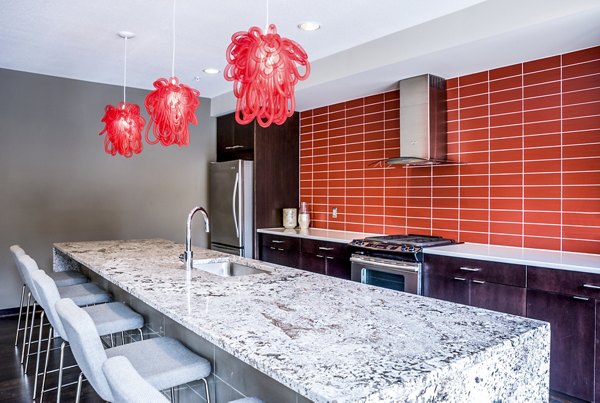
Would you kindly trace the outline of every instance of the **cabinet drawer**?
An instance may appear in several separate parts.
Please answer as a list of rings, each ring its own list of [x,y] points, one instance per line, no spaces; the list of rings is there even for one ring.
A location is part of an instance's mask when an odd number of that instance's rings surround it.
[[[472,259],[459,258],[427,254],[425,258],[424,272],[429,274],[446,277],[456,277],[493,283],[509,285],[520,287],[525,287],[526,283],[526,266]]]
[[[301,244],[301,251],[304,253],[317,255],[330,256],[342,256],[346,254],[348,249],[347,245],[343,243],[331,242],[309,239],[302,239]]]
[[[534,267],[527,267],[527,276],[528,288],[570,295],[577,295],[600,299],[600,274],[595,274],[553,269]]]
[[[261,246],[266,247],[273,247],[279,250],[292,251],[296,251],[296,252],[300,250],[300,239],[295,237],[280,236],[268,234],[261,234],[260,237]]]

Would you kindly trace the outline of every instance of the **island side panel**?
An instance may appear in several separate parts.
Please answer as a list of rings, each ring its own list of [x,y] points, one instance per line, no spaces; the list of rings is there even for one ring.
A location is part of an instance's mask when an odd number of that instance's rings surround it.
[[[75,271],[80,271],[80,264],[72,259],[56,248],[53,248],[53,271],[57,272],[70,271],[74,270]]]

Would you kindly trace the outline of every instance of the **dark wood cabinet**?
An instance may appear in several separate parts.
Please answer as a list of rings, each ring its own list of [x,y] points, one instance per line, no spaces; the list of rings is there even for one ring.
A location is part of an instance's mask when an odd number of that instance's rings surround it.
[[[346,279],[350,279],[350,252],[347,244],[303,238],[301,242],[301,268],[305,270],[316,272],[321,272],[326,275]]]
[[[254,123],[243,125],[238,124],[235,120],[234,114],[229,114],[217,118],[217,161],[227,161],[239,159],[250,160],[254,160]]]
[[[600,346],[598,328],[600,324],[600,313],[597,308],[600,300],[600,275],[594,274],[535,267],[527,267],[528,288],[527,295],[527,317],[546,321],[551,323],[551,350],[550,385],[552,389],[583,400],[596,401],[600,396],[596,391],[600,389],[600,369],[597,365],[600,352],[594,346]]]
[[[527,290],[527,317],[546,321],[551,324],[551,353],[550,376],[550,388],[574,397],[589,401],[594,401],[594,359],[595,329],[595,300],[571,295],[558,294],[537,290]]]
[[[424,295],[431,297],[506,313],[526,316],[526,266],[494,262],[434,255],[426,255],[424,260],[423,275],[423,283]]]
[[[259,233],[260,255],[260,260],[283,265],[330,276],[346,279],[350,279],[350,253],[348,245],[343,243],[325,241],[294,237],[290,236]]]

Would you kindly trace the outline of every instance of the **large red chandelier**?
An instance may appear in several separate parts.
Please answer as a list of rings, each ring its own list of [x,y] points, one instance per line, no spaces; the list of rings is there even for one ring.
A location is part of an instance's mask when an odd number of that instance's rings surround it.
[[[175,74],[175,12],[176,0],[173,0],[172,29],[173,36],[172,59],[172,71],[171,78],[160,78],[154,82],[155,90],[148,94],[145,100],[146,109],[151,119],[145,135],[146,141],[150,144],[155,144],[159,142],[164,146],[174,145],[185,146],[189,145],[189,123],[196,125],[198,122],[195,114],[199,104],[200,91],[180,83]],[[149,137],[150,126],[153,126],[154,140]]]
[[[277,32],[275,24],[270,24],[265,35],[259,27],[251,27],[247,32],[243,31],[234,34],[226,52],[227,64],[224,71],[224,76],[226,80],[234,82],[234,94],[237,99],[235,120],[241,124],[247,124],[256,118],[258,123],[261,127],[267,127],[272,123],[280,125],[284,123],[287,118],[293,115],[295,108],[295,99],[294,90],[296,83],[300,80],[304,80],[310,75],[310,67],[307,54],[299,44],[287,38],[282,38]],[[299,66],[303,66],[305,73],[300,73]]]
[[[126,98],[127,40],[135,35],[130,32],[123,31],[118,34],[125,39],[125,53],[123,95],[123,101],[118,104],[118,106],[106,105],[104,116],[101,121],[105,124],[104,128],[98,135],[106,134],[104,141],[104,149],[107,154],[116,155],[117,153],[127,158],[142,151],[142,131],[145,124],[145,120],[140,114],[140,109],[138,105],[134,104],[126,103]]]

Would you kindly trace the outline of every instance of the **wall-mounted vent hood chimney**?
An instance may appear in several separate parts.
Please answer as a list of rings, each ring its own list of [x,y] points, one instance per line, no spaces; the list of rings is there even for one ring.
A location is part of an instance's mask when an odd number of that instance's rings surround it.
[[[445,162],[447,157],[446,90],[446,84],[445,79],[428,74],[400,81],[400,157],[386,160],[387,164],[416,165],[429,165]]]

